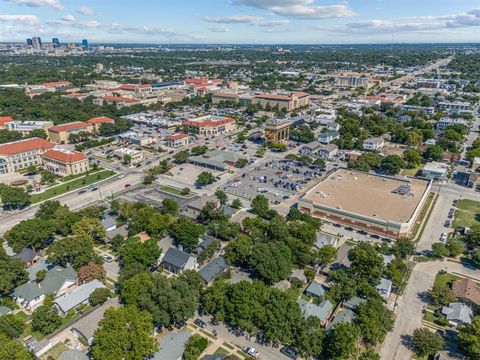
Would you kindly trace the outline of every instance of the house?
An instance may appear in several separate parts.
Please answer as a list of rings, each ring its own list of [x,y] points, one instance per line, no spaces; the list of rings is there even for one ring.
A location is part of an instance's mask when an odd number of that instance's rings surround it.
[[[422,176],[427,177],[425,178],[440,180],[444,180],[447,178],[448,170],[448,165],[443,163],[437,162],[428,162],[424,167],[422,170]]]
[[[339,131],[340,129],[340,124],[339,124],[336,122],[331,122],[327,124],[327,129],[330,131]]]
[[[379,293],[383,299],[384,301],[388,301],[388,299],[390,296],[392,288],[392,281],[388,279],[382,278],[381,279],[380,283],[376,288],[376,289]]]
[[[186,331],[175,332],[171,331],[166,334],[168,335],[163,337],[159,344],[157,352],[153,354],[152,360],[181,360],[185,349],[185,345],[192,334]]]
[[[327,160],[331,159],[338,154],[338,146],[334,144],[327,144],[320,148],[317,152],[318,156],[322,158],[323,159],[327,159]]]
[[[63,352],[58,359],[59,360],[89,360],[89,357],[79,350],[74,349],[70,349]]]
[[[203,239],[203,241],[198,245],[196,249],[196,253],[199,254],[203,251],[211,244],[218,239],[214,238],[216,237],[206,234],[204,234]]]
[[[127,226],[126,224],[112,230],[106,232],[106,236],[104,240],[105,242],[109,242],[117,235],[119,235],[123,237],[124,239],[128,237],[128,224]]]
[[[174,248],[169,248],[165,254],[160,258],[161,263],[164,269],[168,271],[176,274],[186,270],[192,270],[197,268],[197,262],[196,258],[181,250]]]
[[[193,200],[187,204],[185,209],[184,214],[185,215],[193,219],[195,219],[199,217],[201,211],[205,205],[209,202],[214,202],[217,206],[217,208],[220,204],[217,197],[215,195],[211,195],[209,196],[205,196],[199,197]]]
[[[332,246],[336,248],[338,244],[338,238],[334,236],[321,232],[317,232],[316,235],[316,240],[314,246],[318,248],[319,249],[326,245],[328,245]]]
[[[37,253],[36,253],[32,250],[28,248],[23,248],[20,253],[13,255],[13,258],[19,259],[27,265],[27,267],[31,267],[33,265],[38,261],[39,257]]]
[[[442,131],[451,126],[456,125],[460,125],[466,128],[468,127],[468,123],[466,120],[458,118],[452,118],[444,117],[446,118],[441,118],[436,124],[436,129]]]
[[[91,345],[93,340],[94,333],[97,328],[100,321],[102,320],[107,309],[112,308],[116,308],[120,307],[120,305],[117,298],[112,298],[105,302],[105,303],[74,323],[71,330],[74,334],[76,336]]]
[[[44,300],[47,295],[54,295],[57,297],[65,293],[77,285],[77,275],[75,271],[72,267],[62,268],[57,266],[48,271],[43,281],[42,280],[39,284],[31,282],[26,283],[15,288],[13,292],[13,298],[17,303],[20,306],[28,311],[32,311],[41,306]]]
[[[335,325],[342,322],[347,322],[352,323],[355,319],[356,318],[356,314],[352,311],[348,309],[342,309],[336,313],[333,319],[328,325],[325,330],[329,330]]]
[[[299,151],[300,154],[304,155],[308,155],[316,153],[321,147],[322,145],[321,143],[317,141],[313,141],[301,147],[301,148]]]
[[[294,281],[301,282],[306,282],[307,280],[307,279],[304,273],[304,270],[300,269],[295,269],[294,271],[293,269],[291,276],[290,274],[289,280],[290,282]]]
[[[400,115],[397,119],[398,122],[403,124],[404,123],[411,121],[411,116],[409,115]]]
[[[480,286],[472,280],[467,278],[456,280],[452,285],[452,290],[455,296],[461,301],[474,307],[480,307]]]
[[[442,312],[451,325],[456,326],[463,324],[471,324],[473,316],[473,310],[463,303],[458,302],[456,303],[451,303],[447,306],[442,306]]]
[[[328,132],[323,132],[319,134],[317,139],[318,141],[319,142],[323,144],[328,144],[333,141],[339,139],[340,139],[340,133],[337,131],[326,131]]]
[[[321,321],[322,325],[325,325],[327,321],[333,310],[333,305],[327,300],[322,301],[319,305],[317,305],[308,302],[302,299],[297,299],[297,303],[299,306],[301,311],[306,318],[313,316],[317,318]]]
[[[363,141],[363,148],[366,150],[373,151],[377,151],[383,148],[385,144],[385,141],[383,137],[373,137],[367,139]]]
[[[36,281],[36,276],[38,272],[43,270],[47,271],[53,266],[48,264],[45,258],[40,258],[35,264],[28,268],[26,270],[29,276],[29,280],[28,281],[32,282]]]
[[[342,304],[342,308],[351,310],[354,312],[356,312],[359,306],[367,301],[367,300],[356,296],[352,298],[351,298],[346,301],[345,300]]]
[[[44,339],[40,341],[38,341],[33,337],[29,337],[29,339],[25,341],[25,346],[34,354],[36,358],[40,358],[43,354],[47,353],[53,346],[53,345],[48,339]]]
[[[314,298],[319,299],[323,298],[323,297],[327,291],[328,290],[326,286],[315,281],[314,281],[305,289],[304,293],[308,296]]]
[[[99,281],[95,279],[93,281],[83,284],[68,292],[58,297],[54,300],[54,304],[62,315],[66,315],[68,311],[74,309],[78,306],[82,304],[87,304],[89,300],[90,295],[97,289],[101,288],[105,288],[104,284]]]
[[[114,217],[106,215],[102,220],[102,225],[106,232],[112,231],[112,230],[116,229],[116,221]]]
[[[204,280],[208,284],[212,282],[218,278],[227,271],[228,265],[225,260],[225,258],[220,256],[220,257],[215,258],[209,262],[203,267],[199,270],[199,274]]]

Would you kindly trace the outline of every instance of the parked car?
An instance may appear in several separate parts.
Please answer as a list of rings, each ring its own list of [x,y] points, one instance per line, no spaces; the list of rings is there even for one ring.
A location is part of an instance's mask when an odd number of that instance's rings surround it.
[[[123,186],[126,188],[127,188],[131,186],[132,185],[128,183]]]
[[[111,263],[114,259],[112,256],[106,255],[102,257],[105,262]]]
[[[207,323],[200,319],[196,319],[193,323],[201,328],[205,329],[207,327]]]
[[[440,239],[441,242],[445,242],[447,238],[447,232],[446,234],[445,232],[441,234]]]
[[[88,191],[85,189],[80,189],[82,190],[78,191],[78,195],[80,195],[85,193]]]
[[[245,353],[252,357],[256,359],[258,358],[260,354],[259,353],[255,348],[251,347],[244,347],[243,350]]]
[[[98,189],[99,188],[95,187],[90,190],[92,191],[97,191]]]
[[[285,346],[279,351],[283,354],[289,358],[292,359],[296,360],[298,357],[298,353],[293,347],[289,346]]]

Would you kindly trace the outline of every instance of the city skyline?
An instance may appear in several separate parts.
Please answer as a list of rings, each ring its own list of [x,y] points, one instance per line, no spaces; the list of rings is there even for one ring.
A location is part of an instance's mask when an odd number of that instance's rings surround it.
[[[412,0],[406,0],[400,3],[389,0],[366,1],[362,0],[238,0],[206,1],[184,0],[180,2],[154,1],[150,0],[142,1],[141,6],[130,0],[111,1],[73,0],[0,0],[0,41],[11,41],[22,42],[35,35],[49,41],[56,36],[63,42],[79,42],[86,38],[92,43],[101,42],[124,43],[196,43],[203,44],[214,43],[249,44],[277,43],[282,44],[340,44],[373,43],[477,42],[480,23],[480,1],[463,0],[458,2],[425,0],[419,3]]]

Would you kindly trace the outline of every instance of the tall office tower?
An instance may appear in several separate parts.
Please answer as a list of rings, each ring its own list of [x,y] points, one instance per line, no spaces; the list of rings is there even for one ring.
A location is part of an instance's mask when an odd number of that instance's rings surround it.
[[[27,38],[26,40],[27,46],[33,46],[33,42],[31,38]]]
[[[54,46],[58,46],[60,45],[59,38],[52,38],[52,42]]]
[[[83,39],[82,41],[82,45],[85,50],[89,50],[89,44],[87,39]]]
[[[34,46],[35,50],[39,50],[38,51],[42,49],[42,45],[41,38],[36,36],[34,36],[33,38],[32,36],[33,48]]]

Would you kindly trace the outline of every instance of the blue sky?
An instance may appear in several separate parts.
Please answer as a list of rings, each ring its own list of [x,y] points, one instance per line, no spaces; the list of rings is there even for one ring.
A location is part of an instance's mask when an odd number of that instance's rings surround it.
[[[92,42],[177,43],[290,43],[295,44],[368,43],[403,42],[480,42],[480,0],[274,0],[0,0],[0,41],[22,41],[27,37],[38,35],[45,41],[50,41],[52,37],[58,37],[63,41],[79,41],[85,37]]]

